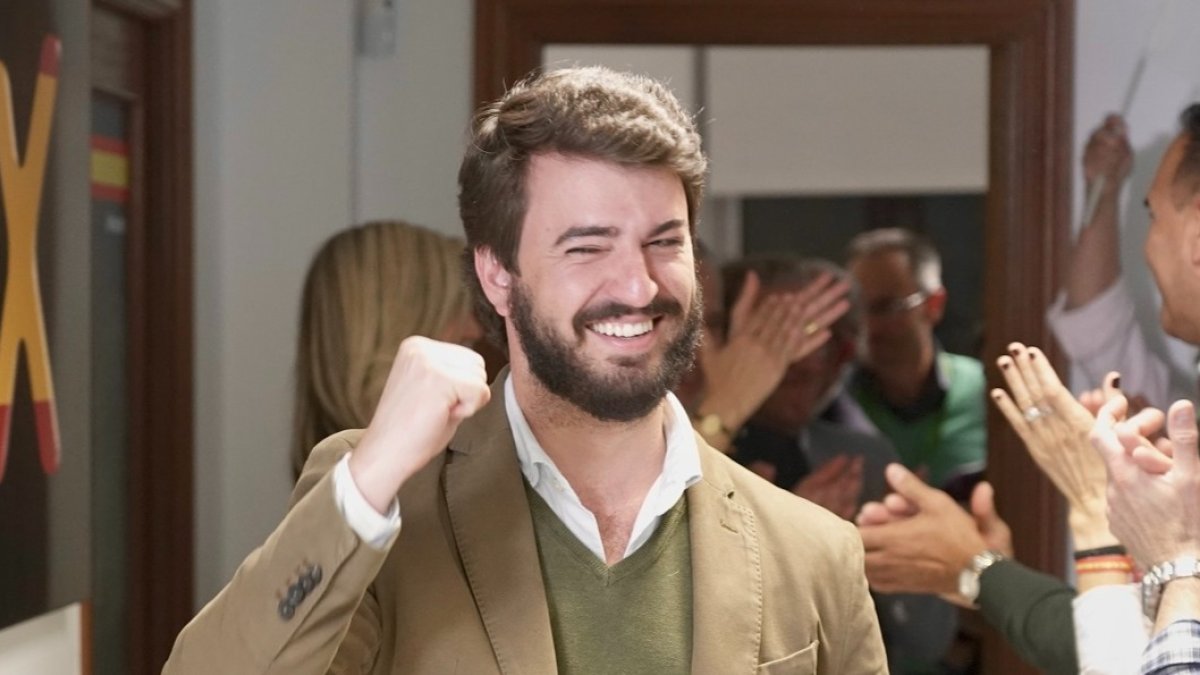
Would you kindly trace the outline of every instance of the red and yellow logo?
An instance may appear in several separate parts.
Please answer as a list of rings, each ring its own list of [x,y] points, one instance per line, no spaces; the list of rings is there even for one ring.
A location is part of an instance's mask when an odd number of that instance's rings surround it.
[[[8,263],[0,324],[0,481],[6,468],[17,367],[23,346],[31,383],[41,466],[48,475],[56,472],[62,458],[36,259],[37,229],[58,80],[61,44],[57,37],[47,35],[43,41],[32,112],[24,153],[20,152],[13,119],[13,98],[7,69],[0,61],[0,189],[7,229]]]

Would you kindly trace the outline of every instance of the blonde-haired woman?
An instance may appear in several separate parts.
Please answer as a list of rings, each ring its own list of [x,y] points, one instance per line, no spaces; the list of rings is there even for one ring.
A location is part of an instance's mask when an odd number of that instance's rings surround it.
[[[311,449],[324,437],[344,429],[365,427],[374,411],[400,342],[413,334],[468,345],[482,337],[481,329],[472,314],[470,296],[462,281],[461,261],[464,242],[408,223],[391,221],[369,223],[342,231],[325,242],[312,261],[304,285],[297,356],[293,470],[298,477]]]

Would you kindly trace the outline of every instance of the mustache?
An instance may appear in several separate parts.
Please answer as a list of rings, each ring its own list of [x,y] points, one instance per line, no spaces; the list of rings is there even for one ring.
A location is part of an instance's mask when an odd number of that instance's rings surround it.
[[[573,326],[577,333],[581,335],[588,324],[610,319],[616,319],[629,315],[640,314],[654,316],[658,315],[676,317],[683,315],[683,306],[673,298],[665,296],[657,296],[646,306],[639,308],[616,302],[612,302],[585,309],[576,314],[573,320]]]

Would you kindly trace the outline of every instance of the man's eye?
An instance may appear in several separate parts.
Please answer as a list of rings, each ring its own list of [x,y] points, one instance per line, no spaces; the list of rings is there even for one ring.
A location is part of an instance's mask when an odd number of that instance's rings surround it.
[[[675,248],[683,246],[683,238],[664,238],[662,239],[658,239],[651,242],[651,246],[662,248]]]
[[[569,255],[588,255],[598,253],[602,250],[598,247],[592,246],[581,246],[579,247],[572,247],[565,252]]]

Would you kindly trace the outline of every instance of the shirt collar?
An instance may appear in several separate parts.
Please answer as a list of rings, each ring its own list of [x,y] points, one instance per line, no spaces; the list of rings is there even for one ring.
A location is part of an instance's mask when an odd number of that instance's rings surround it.
[[[664,434],[666,442],[666,450],[661,474],[653,489],[670,490],[674,488],[681,491],[701,480],[702,474],[698,448],[687,413],[673,393],[668,392],[664,400]],[[513,432],[517,455],[522,472],[531,486],[536,489],[543,475],[550,475],[566,482],[559,469],[535,437],[516,399],[511,372],[504,383],[506,413]],[[675,499],[663,511],[669,509]]]

